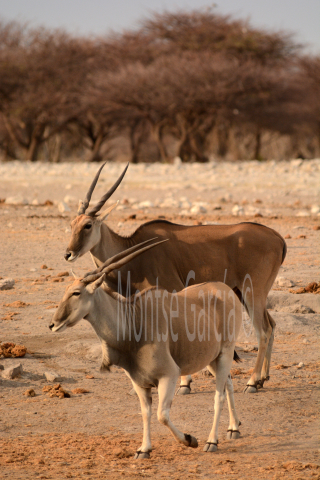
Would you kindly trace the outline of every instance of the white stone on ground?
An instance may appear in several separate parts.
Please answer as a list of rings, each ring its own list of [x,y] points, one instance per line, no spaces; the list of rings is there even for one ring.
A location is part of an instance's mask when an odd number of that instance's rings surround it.
[[[7,278],[5,279],[1,279],[0,282],[0,290],[8,290],[13,288],[15,283],[15,280],[11,278]]]

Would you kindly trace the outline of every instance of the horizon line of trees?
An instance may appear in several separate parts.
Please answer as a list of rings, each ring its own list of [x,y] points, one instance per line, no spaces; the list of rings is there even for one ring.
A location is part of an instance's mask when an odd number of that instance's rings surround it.
[[[247,21],[237,20],[208,11],[201,11],[154,14],[142,23],[140,29],[98,37],[75,37],[61,30],[33,29],[16,22],[0,22],[0,157],[5,160],[13,159],[58,161],[75,157],[90,161],[111,160],[125,154],[132,162],[161,160],[168,163],[177,155],[184,161],[206,162],[213,155],[217,158],[251,158],[262,160],[266,140],[286,143],[286,156],[308,158],[320,155],[320,57],[303,54],[303,47],[285,32],[271,32],[251,27]]]

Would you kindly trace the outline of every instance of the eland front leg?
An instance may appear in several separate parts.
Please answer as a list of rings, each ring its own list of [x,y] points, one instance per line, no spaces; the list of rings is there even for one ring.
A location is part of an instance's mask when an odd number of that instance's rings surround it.
[[[190,434],[186,434],[182,433],[179,429],[174,426],[170,419],[170,410],[175,390],[176,382],[180,374],[175,375],[177,376],[163,377],[160,379],[158,387],[159,401],[158,411],[157,413],[159,422],[168,427],[175,439],[180,443],[188,447],[196,448],[198,447],[198,443],[195,437],[191,436]]]
[[[135,390],[139,398],[141,406],[141,410],[143,422],[143,439],[141,447],[137,451],[134,458],[137,459],[141,459],[150,458],[150,452],[152,451],[151,440],[150,426],[151,420],[151,407],[152,403],[151,388],[142,388],[132,381]]]

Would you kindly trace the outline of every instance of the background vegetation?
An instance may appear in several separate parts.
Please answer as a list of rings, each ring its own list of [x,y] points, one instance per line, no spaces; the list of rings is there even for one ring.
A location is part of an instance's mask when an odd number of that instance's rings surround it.
[[[320,155],[320,57],[306,56],[291,36],[283,32],[270,32],[252,28],[248,23],[212,13],[190,12],[156,14],[142,23],[138,30],[94,38],[72,36],[63,31],[33,30],[21,24],[0,22],[0,157],[4,160],[16,159],[57,161],[68,160],[100,160],[161,161],[168,162],[178,155],[184,161],[207,161],[211,158],[220,159],[311,158]]]

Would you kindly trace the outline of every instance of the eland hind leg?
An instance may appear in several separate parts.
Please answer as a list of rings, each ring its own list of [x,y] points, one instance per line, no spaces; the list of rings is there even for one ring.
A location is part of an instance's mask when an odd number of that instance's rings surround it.
[[[181,376],[180,384],[178,389],[176,393],[176,395],[187,395],[191,393],[191,385],[192,379],[191,375],[186,375],[188,376]]]
[[[229,431],[237,433],[240,424],[235,409],[232,383],[230,375],[230,370],[232,365],[234,345],[233,347],[221,353],[217,359],[216,359],[207,367],[212,374],[216,377],[216,388],[213,425],[204,449],[205,452],[216,452],[218,449],[218,429],[221,413],[227,392],[230,419],[229,426]],[[231,435],[231,438],[237,438]]]
[[[261,377],[261,383],[263,387],[263,385],[265,381],[269,380],[269,373],[271,360],[271,356],[274,339],[274,332],[276,324],[274,320],[268,311],[266,311],[272,330],[271,336],[270,336],[267,349],[262,368]]]
[[[268,351],[269,365],[270,361],[273,342],[272,332],[273,334],[273,327],[269,320],[269,315],[265,306],[265,301],[261,300],[252,307],[251,302],[246,302],[249,315],[252,320],[258,342],[258,352],[256,361],[253,372],[244,391],[246,393],[256,393],[259,388],[262,388],[263,385],[261,373],[264,362]],[[269,342],[271,339],[270,348],[269,346]]]

